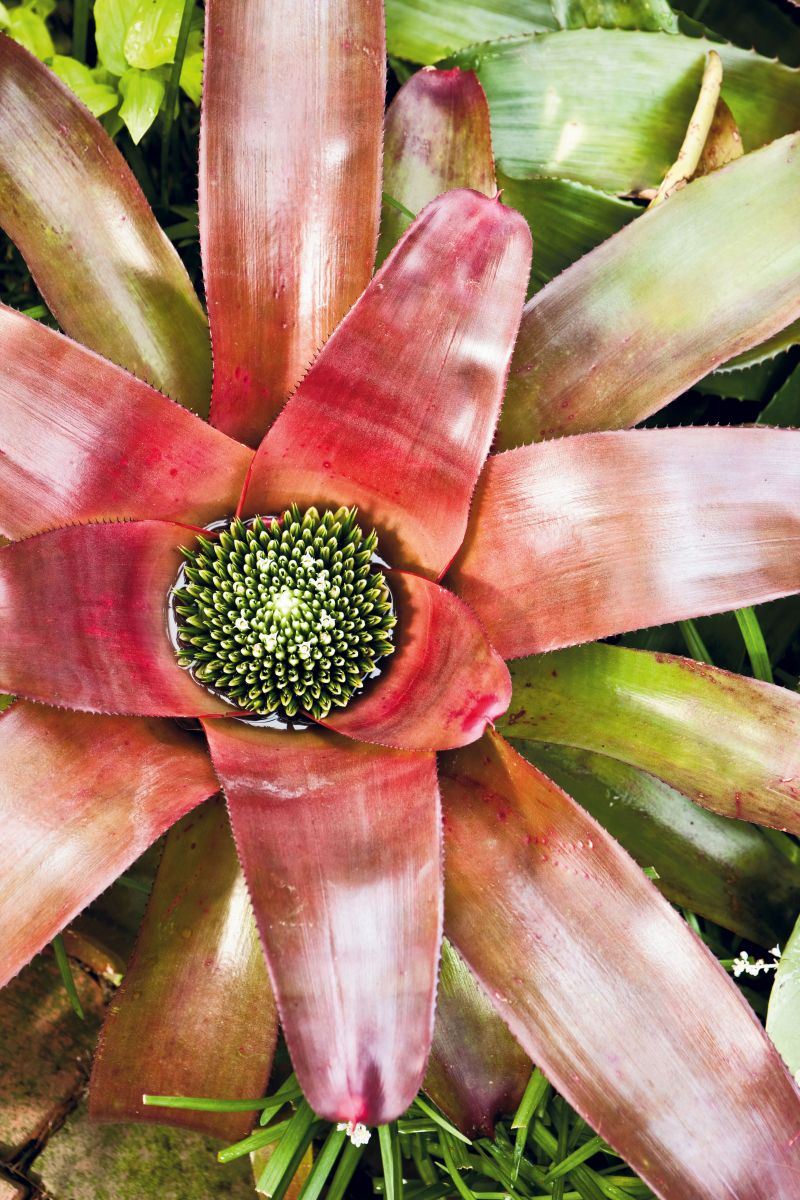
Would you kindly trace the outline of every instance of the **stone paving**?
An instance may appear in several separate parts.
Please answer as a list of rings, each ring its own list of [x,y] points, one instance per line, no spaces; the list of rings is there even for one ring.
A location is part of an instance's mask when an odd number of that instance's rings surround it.
[[[205,1200],[253,1200],[255,1193],[248,1159],[222,1167],[216,1162],[217,1143],[197,1135],[151,1126],[101,1125],[88,1121],[84,1096],[95,1039],[102,1019],[105,986],[73,964],[73,971],[86,1018],[82,1023],[72,1011],[52,955],[46,953],[37,957],[0,995],[0,1200]]]

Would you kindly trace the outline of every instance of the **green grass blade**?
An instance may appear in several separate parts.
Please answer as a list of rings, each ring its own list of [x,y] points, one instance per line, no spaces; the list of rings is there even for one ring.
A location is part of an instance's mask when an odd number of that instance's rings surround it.
[[[265,1129],[258,1129],[243,1139],[224,1148],[217,1153],[217,1160],[221,1163],[227,1163],[253,1152],[282,1138],[291,1123],[287,1120]]]
[[[346,1131],[332,1127],[319,1154],[299,1195],[297,1200],[317,1200],[335,1166],[346,1139]]]
[[[273,1103],[273,1098],[237,1099],[228,1100],[212,1098],[144,1094],[142,1099],[145,1106],[151,1106],[198,1111],[225,1112],[260,1111]]]
[[[701,636],[694,620],[688,619],[677,623],[691,657],[708,665],[714,665],[710,654]]]
[[[326,1200],[344,1200],[347,1189],[357,1166],[366,1149],[364,1145],[358,1146],[348,1143],[342,1154],[330,1188],[327,1195]]]
[[[62,937],[59,933],[53,940],[52,944],[56,960],[62,979],[63,983],[73,1009],[76,1014],[81,1020],[85,1019],[83,1008],[77,991],[71,967],[65,949]]]
[[[773,675],[769,655],[762,630],[756,614],[751,606],[736,610],[735,614],[755,678],[773,684]]]
[[[384,1174],[384,1194],[388,1200],[403,1200],[403,1188],[402,1167],[398,1132],[396,1122],[378,1127],[379,1144]]]
[[[307,1101],[303,1100],[294,1115],[287,1123],[279,1144],[258,1181],[258,1189],[268,1197],[276,1197],[282,1194],[292,1177],[297,1164],[310,1143],[317,1118]]]

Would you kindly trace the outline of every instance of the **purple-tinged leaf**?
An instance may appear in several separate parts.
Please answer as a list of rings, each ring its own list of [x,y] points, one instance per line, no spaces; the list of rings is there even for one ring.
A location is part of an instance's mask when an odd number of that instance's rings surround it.
[[[435,577],[443,572],[459,548],[466,526],[471,496],[493,436],[529,271],[531,237],[521,215],[475,192],[460,189],[438,197],[417,218],[323,350],[258,451],[247,499],[247,512],[275,513],[296,502],[302,506],[358,505],[363,523],[377,526],[381,553],[392,564]]]
[[[237,1099],[261,1096],[266,1089],[277,1035],[277,1014],[247,892],[235,851],[224,803],[217,797],[183,819],[169,834],[129,970],[111,1005],[103,1029],[91,1079],[90,1114],[97,1120],[167,1123],[232,1140],[244,1137],[253,1125],[253,1113],[207,1112],[143,1105],[142,1093]]]
[[[191,529],[172,522],[142,521],[129,523],[90,524],[56,529],[0,549],[0,689],[48,704],[79,710],[156,716],[195,717],[206,714],[231,714],[231,707],[194,682],[188,672],[180,667],[168,634],[168,596],[184,560],[179,548],[195,541]]]
[[[203,415],[208,412],[211,371],[207,320],[179,256],[159,226],[126,162],[100,124],[49,69],[9,38],[0,33],[0,224],[20,249],[45,300],[66,333]]]
[[[512,663],[514,692],[508,713],[499,722],[508,736],[562,744],[600,753],[655,775],[705,807],[727,816],[800,833],[800,697],[791,691],[702,664],[692,659],[598,644]]]
[[[445,1114],[468,1136],[482,1135],[493,1137],[496,1117],[516,1110],[532,1071],[530,1061],[492,1006],[486,994],[453,946],[444,938],[443,943],[432,1047],[423,1088]]]
[[[234,511],[252,455],[248,450],[218,432],[125,371],[48,328],[0,304],[0,408],[0,532],[15,539],[55,526],[106,519],[158,517],[184,520],[200,525]]]
[[[511,694],[507,666],[492,647],[470,610],[447,590],[417,575],[395,571],[386,573],[397,611],[398,623],[394,632],[394,652],[381,667],[381,677],[366,686],[364,697],[353,699],[344,710],[335,709],[321,724],[355,739],[408,750],[424,751],[455,748],[480,738],[489,723],[507,709]]]
[[[684,428],[587,434],[523,447],[490,458],[473,505],[468,534],[448,580],[474,610],[497,650],[507,659],[589,641],[635,629],[751,605],[800,591],[800,433],[783,430],[719,428]]]
[[[205,724],[215,768],[224,787],[237,846],[267,956],[283,1028],[297,1076],[313,1110],[329,1120],[382,1124],[398,1116],[409,1105],[422,1081],[431,1038],[441,926],[441,838],[439,798],[434,755],[401,753],[353,743],[325,731],[281,732],[210,719]]]
[[[201,741],[182,732],[172,722],[68,713],[18,701],[0,716],[0,819],[5,847],[0,890],[0,987],[139,856],[167,828],[219,788]]]
[[[383,184],[386,197],[382,210],[378,260],[382,262],[410,224],[411,218],[390,202],[400,203],[413,214],[417,214],[431,201],[445,191],[458,188],[471,188],[488,196],[496,193],[488,107],[484,93],[474,73],[455,69],[444,71],[426,68],[413,74],[395,97],[386,114],[383,163]]]
[[[495,1006],[521,1044],[566,1099],[618,1150],[662,1200],[730,1200],[734,1195],[759,1200],[793,1195],[800,1177],[800,1095],[751,1010],[720,966],[619,845],[567,795],[521,758],[496,734],[446,758],[442,782],[447,862],[446,923],[449,936],[490,995]]]
[[[211,420],[219,428],[249,445],[257,445],[319,348],[368,283],[373,264],[379,215],[381,141],[385,70],[382,5],[376,0],[241,0],[234,8],[222,0],[210,0],[206,8],[207,27],[200,160],[200,228],[214,355],[214,375]]]

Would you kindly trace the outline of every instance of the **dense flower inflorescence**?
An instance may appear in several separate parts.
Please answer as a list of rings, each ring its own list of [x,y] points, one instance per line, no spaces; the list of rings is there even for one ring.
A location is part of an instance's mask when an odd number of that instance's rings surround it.
[[[366,536],[356,521],[356,508],[320,513],[313,506],[302,514],[295,504],[278,519],[257,518],[247,523],[237,518],[214,538],[201,536],[195,549],[184,550],[187,561],[173,599],[178,625],[178,658],[202,682],[245,710],[262,715],[325,717],[333,706],[344,707],[392,648],[392,632],[396,619],[388,586],[382,573],[373,569],[378,540],[374,530]]]

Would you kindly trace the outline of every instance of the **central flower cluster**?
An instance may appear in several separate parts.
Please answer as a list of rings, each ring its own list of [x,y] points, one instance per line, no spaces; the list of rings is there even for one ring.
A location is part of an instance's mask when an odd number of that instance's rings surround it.
[[[320,514],[315,507],[301,513],[295,504],[279,519],[258,517],[246,523],[237,518],[216,536],[198,537],[196,548],[182,551],[187,559],[173,597],[179,662],[190,669],[197,680],[241,708],[258,715],[325,717],[333,706],[344,707],[374,671],[380,659],[392,652],[392,632],[395,622],[391,594],[382,572],[373,569],[378,540],[374,530],[366,536],[356,522],[356,508]]]

